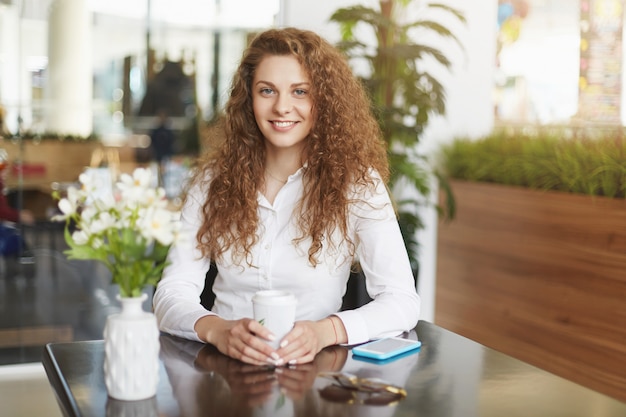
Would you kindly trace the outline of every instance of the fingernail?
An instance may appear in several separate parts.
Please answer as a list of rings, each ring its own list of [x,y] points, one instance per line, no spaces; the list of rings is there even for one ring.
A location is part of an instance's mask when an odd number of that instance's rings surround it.
[[[280,358],[280,356],[275,352],[273,352],[269,355],[275,360],[281,359]]]
[[[275,340],[275,336],[272,334],[271,334],[266,338],[270,341],[274,341]]]
[[[274,366],[279,366],[283,365],[284,361],[282,358],[277,359],[274,363],[276,365]]]
[[[295,359],[293,359],[288,362],[289,365],[293,365],[297,364],[297,360]]]
[[[280,344],[280,348],[283,348],[287,346],[289,342],[287,341],[289,340],[284,339],[286,340],[283,340]]]

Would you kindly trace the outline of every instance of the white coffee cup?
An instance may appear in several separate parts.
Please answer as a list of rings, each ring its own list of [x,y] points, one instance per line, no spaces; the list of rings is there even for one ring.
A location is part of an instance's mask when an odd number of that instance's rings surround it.
[[[283,337],[292,329],[294,324],[297,300],[295,296],[290,291],[272,290],[265,290],[256,292],[252,299],[253,305],[254,319],[269,329],[275,337],[275,341],[267,341],[274,349],[278,349],[280,343]]]

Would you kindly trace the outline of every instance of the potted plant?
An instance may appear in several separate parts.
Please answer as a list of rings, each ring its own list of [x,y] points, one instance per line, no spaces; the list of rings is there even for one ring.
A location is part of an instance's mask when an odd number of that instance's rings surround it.
[[[569,379],[625,401],[626,375],[622,364],[626,351],[626,306],[624,302],[626,283],[626,233],[623,226],[626,222],[626,143],[622,128],[596,129],[541,127],[505,127],[480,140],[458,139],[442,149],[441,167],[451,178],[450,183],[459,202],[455,221],[440,224],[438,232],[438,248],[435,322],[458,333]]]
[[[142,311],[141,306],[146,297],[143,291],[144,287],[157,284],[166,265],[166,256],[171,245],[181,243],[179,212],[168,209],[164,189],[153,185],[153,177],[150,170],[138,167],[132,175],[122,174],[119,181],[112,188],[110,172],[106,169],[90,169],[79,175],[80,188],[70,187],[64,197],[59,199],[58,207],[61,213],[53,219],[66,222],[65,239],[69,247],[65,252],[69,259],[94,260],[101,262],[110,270],[113,284],[119,285],[119,299],[122,305],[122,311],[107,318],[104,332],[105,346],[105,381],[110,397],[122,400],[137,400],[152,397],[156,392],[158,377],[159,334],[154,313]]]
[[[432,58],[446,70],[452,64],[443,53],[434,47],[415,41],[415,33],[424,33],[454,40],[460,45],[454,34],[442,24],[432,18],[442,12],[464,23],[465,17],[454,8],[441,4],[407,0],[380,0],[378,9],[359,5],[335,10],[330,20],[340,25],[343,40],[337,45],[355,65],[366,63],[369,70],[367,74],[360,77],[370,95],[374,112],[377,116],[387,145],[392,173],[389,186],[392,190],[399,186],[413,189],[418,196],[428,196],[430,191],[430,176],[436,173],[427,166],[425,157],[417,152],[416,146],[431,115],[445,113],[445,89],[434,74],[423,63]],[[418,268],[416,231],[423,226],[416,209],[421,203],[417,197],[405,197],[397,201],[399,221],[415,274]],[[374,43],[370,44],[356,36],[363,27],[373,35]],[[454,201],[451,194],[444,204],[445,212],[453,216]],[[408,21],[409,11],[417,11],[416,18]]]

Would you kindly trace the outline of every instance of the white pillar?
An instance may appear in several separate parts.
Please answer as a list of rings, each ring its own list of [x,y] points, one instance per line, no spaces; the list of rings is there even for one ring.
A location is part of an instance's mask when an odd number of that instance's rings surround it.
[[[5,119],[6,127],[10,133],[16,133],[19,108],[22,101],[22,97],[20,97],[20,68],[23,61],[19,49],[19,14],[16,6],[6,5],[0,5],[0,105],[5,109]]]
[[[86,0],[54,0],[50,6],[49,19],[48,68],[46,119],[46,132],[67,135],[87,136],[92,133],[93,125],[92,93],[93,87],[93,81],[91,21]]]

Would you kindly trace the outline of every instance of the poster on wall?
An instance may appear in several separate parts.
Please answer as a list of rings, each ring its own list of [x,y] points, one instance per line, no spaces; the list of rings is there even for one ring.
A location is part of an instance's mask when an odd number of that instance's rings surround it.
[[[498,123],[510,124],[567,125],[578,112],[580,63],[580,1],[564,0],[498,0],[498,30],[494,93],[495,116]]]
[[[622,0],[581,0],[580,28],[581,32],[580,49],[580,65],[578,119],[590,122],[608,124],[621,124],[621,101],[623,4]]]

